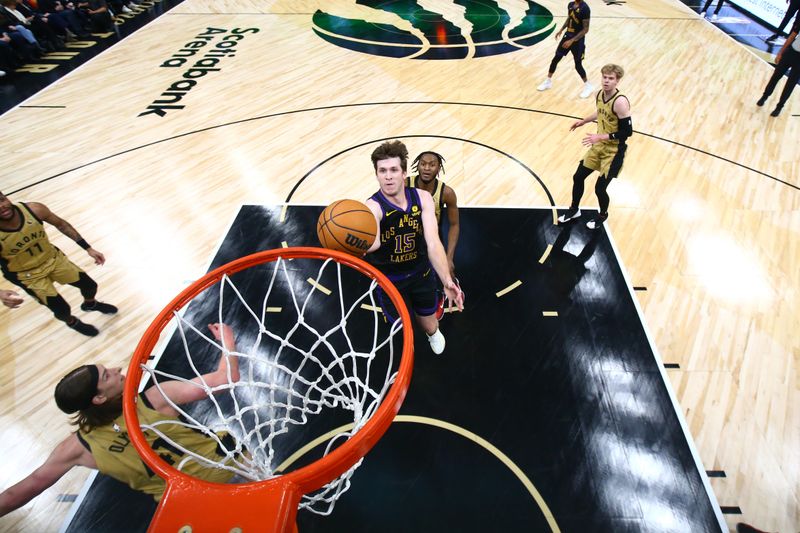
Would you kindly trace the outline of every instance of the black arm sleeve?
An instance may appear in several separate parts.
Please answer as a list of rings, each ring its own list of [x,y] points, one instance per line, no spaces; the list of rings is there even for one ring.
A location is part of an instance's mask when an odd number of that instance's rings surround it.
[[[618,120],[619,127],[618,131],[609,134],[609,139],[616,140],[624,141],[633,134],[631,117],[627,117]]]

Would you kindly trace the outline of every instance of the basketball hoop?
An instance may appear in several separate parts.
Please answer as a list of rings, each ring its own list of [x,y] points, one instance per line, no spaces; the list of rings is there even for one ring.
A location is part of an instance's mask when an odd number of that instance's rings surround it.
[[[123,396],[124,414],[129,436],[147,466],[165,480],[166,488],[150,526],[150,532],[295,532],[297,507],[329,515],[337,498],[348,489],[351,475],[362,459],[387,430],[402,403],[409,385],[413,366],[413,335],[410,316],[399,292],[379,270],[352,255],[320,248],[286,248],[257,253],[228,263],[205,275],[179,294],[152,322],[138,345],[129,366]],[[163,393],[159,383],[172,378],[187,382],[204,374],[198,369],[204,362],[199,353],[221,353],[223,357],[238,357],[241,379],[213,389],[201,381],[213,414],[211,423],[166,398],[183,419],[141,425],[136,407],[139,386],[145,373]],[[318,459],[287,473],[275,472],[276,465],[292,451],[280,448],[288,441],[298,445],[297,431],[310,431],[328,422],[317,414],[324,411],[349,423],[328,441]],[[217,463],[169,440],[169,424],[185,426],[216,440],[222,457]],[[175,346],[182,347],[189,375],[182,376],[146,366],[157,345],[167,350]],[[214,469],[225,469],[246,482],[230,484],[214,483],[190,476],[180,470],[185,461],[194,461]],[[236,351],[231,353],[204,331],[209,321],[233,323],[238,341]],[[178,448],[185,459],[171,466],[147,443],[144,430]],[[395,323],[385,324],[374,292],[379,286],[391,300],[401,316]],[[218,439],[220,428],[233,437],[235,445]],[[396,342],[402,343],[400,360],[396,358]]]

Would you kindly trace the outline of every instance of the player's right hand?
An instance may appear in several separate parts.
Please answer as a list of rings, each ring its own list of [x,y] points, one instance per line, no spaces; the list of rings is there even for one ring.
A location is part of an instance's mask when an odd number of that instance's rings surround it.
[[[463,311],[464,307],[464,295],[459,286],[454,281],[450,280],[448,283],[444,284],[444,290],[447,297],[451,303],[455,303],[456,306],[459,311]]]
[[[224,347],[229,350],[235,346],[234,333],[232,327],[224,323],[214,323],[207,325],[210,331],[216,339],[221,341]]]
[[[19,307],[24,301],[15,291],[11,290],[0,290],[0,301],[6,306],[13,309]]]

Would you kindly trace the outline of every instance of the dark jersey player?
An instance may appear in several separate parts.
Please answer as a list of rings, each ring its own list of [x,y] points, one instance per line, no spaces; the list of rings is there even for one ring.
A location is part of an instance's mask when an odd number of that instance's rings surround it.
[[[584,0],[576,0],[569,2],[567,8],[567,18],[559,31],[555,35],[556,40],[561,39],[550,65],[546,80],[537,87],[540,92],[552,88],[552,77],[561,59],[572,52],[575,68],[584,83],[580,98],[588,98],[592,93],[594,88],[588,79],[582,63],[585,56],[585,37],[589,30],[590,18],[590,9]],[[563,38],[560,37],[563,31]]]
[[[445,339],[439,328],[435,314],[437,309],[436,282],[430,268],[438,275],[447,296],[459,309],[463,311],[463,295],[454,282],[449,270],[447,258],[439,236],[432,196],[424,190],[406,187],[408,151],[401,141],[390,141],[382,144],[374,150],[371,157],[380,189],[366,203],[378,221],[379,235],[368,251],[372,253],[371,260],[395,285],[426,334],[433,352],[437,354],[442,353],[445,347]]]

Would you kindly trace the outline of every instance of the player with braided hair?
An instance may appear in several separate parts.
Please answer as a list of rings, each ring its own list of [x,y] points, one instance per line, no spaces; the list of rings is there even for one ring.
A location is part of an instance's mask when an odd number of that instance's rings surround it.
[[[445,160],[443,156],[433,151],[423,151],[412,161],[411,170],[417,174],[406,179],[406,186],[424,190],[431,194],[434,202],[435,214],[440,230],[442,226],[442,211],[446,212],[448,221],[447,244],[446,254],[451,275],[455,277],[454,256],[459,236],[460,227],[456,193],[453,188],[447,185],[438,176],[445,173],[444,164]]]

